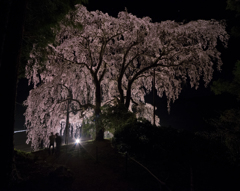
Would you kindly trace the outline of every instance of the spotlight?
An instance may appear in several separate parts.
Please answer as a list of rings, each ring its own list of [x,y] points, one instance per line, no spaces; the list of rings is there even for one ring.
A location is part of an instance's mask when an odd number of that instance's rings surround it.
[[[80,143],[80,139],[76,139],[76,144]]]

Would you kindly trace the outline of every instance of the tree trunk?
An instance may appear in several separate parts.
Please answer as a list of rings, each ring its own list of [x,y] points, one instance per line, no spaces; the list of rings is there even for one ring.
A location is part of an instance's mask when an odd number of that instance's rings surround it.
[[[124,104],[124,95],[122,87],[122,83],[123,73],[121,73],[118,79],[118,90],[120,94],[120,103]]]
[[[127,94],[126,97],[125,106],[127,109],[128,110],[130,104],[131,94],[131,89],[133,81],[130,81],[128,84]]]
[[[6,0],[1,2],[0,12],[5,16],[1,18],[4,21],[0,25],[4,24],[6,32],[3,32],[0,39],[4,39],[1,45],[0,72],[0,86],[1,88],[0,99],[2,103],[1,107],[3,112],[1,114],[1,123],[3,124],[1,130],[2,140],[2,150],[1,163],[2,183],[5,184],[0,186],[7,187],[10,182],[12,176],[13,154],[14,145],[13,144],[13,139],[15,119],[15,104],[16,100],[17,80],[19,64],[21,52],[21,47],[23,31],[25,11],[26,7],[26,0],[13,0],[9,3],[7,2],[11,0]],[[10,6],[6,6],[7,5],[12,5]]]
[[[104,131],[101,121],[101,116],[100,118],[101,111],[100,106],[101,108],[101,89],[100,84],[98,81],[96,84],[96,90],[95,94],[96,100],[95,117],[96,132],[96,136],[95,140],[98,141],[102,141],[104,138]]]

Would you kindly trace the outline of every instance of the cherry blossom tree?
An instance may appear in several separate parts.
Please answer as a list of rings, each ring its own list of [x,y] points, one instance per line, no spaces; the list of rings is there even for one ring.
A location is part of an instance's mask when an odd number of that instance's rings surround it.
[[[166,21],[159,23],[152,23],[150,17],[139,18],[125,11],[119,13],[118,19],[98,11],[89,12],[83,5],[77,5],[77,10],[67,15],[65,21],[61,23],[56,42],[46,47],[47,60],[41,63],[38,58],[42,55],[37,49],[33,48],[31,57],[26,68],[26,77],[36,86],[25,103],[28,107],[25,116],[29,134],[38,126],[42,128],[48,127],[46,135],[53,130],[49,127],[56,127],[60,120],[64,120],[64,112],[66,112],[66,100],[70,100],[77,113],[75,118],[75,122],[83,117],[85,113],[94,112],[97,121],[96,125],[97,135],[96,139],[102,140],[104,129],[101,125],[101,108],[104,104],[115,103],[125,104],[126,109],[137,111],[137,116],[146,118],[152,122],[153,106],[145,103],[144,96],[152,90],[152,72],[155,68],[156,76],[156,83],[155,88],[159,97],[162,97],[164,92],[168,99],[168,109],[170,109],[170,103],[177,99],[181,91],[181,84],[189,80],[192,87],[198,88],[200,78],[202,77],[206,86],[211,82],[215,64],[219,71],[222,64],[220,54],[217,48],[218,43],[227,46],[228,35],[225,30],[225,24],[216,20],[206,21],[202,20],[194,21],[185,24],[172,21]],[[81,23],[83,27],[82,31],[63,23],[69,20],[76,25]],[[35,132],[29,140],[33,140],[37,133]],[[159,126],[159,118],[156,121]]]

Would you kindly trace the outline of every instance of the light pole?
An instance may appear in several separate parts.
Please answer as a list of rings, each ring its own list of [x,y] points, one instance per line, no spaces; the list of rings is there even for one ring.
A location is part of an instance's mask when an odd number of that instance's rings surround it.
[[[153,70],[153,108],[154,106],[153,111],[153,125],[155,125],[155,67]]]

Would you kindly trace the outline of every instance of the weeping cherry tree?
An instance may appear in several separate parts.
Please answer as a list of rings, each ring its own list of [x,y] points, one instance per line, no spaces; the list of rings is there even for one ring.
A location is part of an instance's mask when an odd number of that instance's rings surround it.
[[[56,38],[56,42],[48,45],[45,49],[47,59],[43,61],[38,58],[43,54],[33,47],[30,59],[26,68],[26,77],[35,85],[25,103],[27,107],[26,115],[26,125],[28,129],[28,141],[35,141],[45,127],[46,137],[54,128],[58,129],[59,121],[64,119],[66,111],[66,101],[70,99],[76,120],[81,119],[90,112],[94,113],[96,124],[96,140],[103,139],[104,128],[101,124],[101,107],[105,104],[124,104],[127,111],[136,111],[138,116],[153,121],[153,106],[146,103],[144,97],[154,88],[156,89],[158,96],[162,97],[164,92],[168,100],[168,110],[170,110],[170,103],[177,99],[182,89],[182,83],[190,82],[191,87],[198,88],[201,77],[207,86],[211,80],[215,66],[219,71],[222,64],[221,55],[217,48],[218,43],[227,46],[228,36],[225,30],[225,22],[213,20],[207,21],[203,20],[193,21],[186,24],[169,21],[158,23],[152,23],[150,17],[139,18],[125,11],[119,13],[117,19],[99,11],[89,12],[83,5],[77,5],[77,10],[69,13],[61,24]],[[80,24],[84,27],[81,30],[63,23],[70,20],[76,26]],[[156,80],[155,87],[152,86],[153,70],[155,70]],[[159,126],[159,117],[155,123]]]

